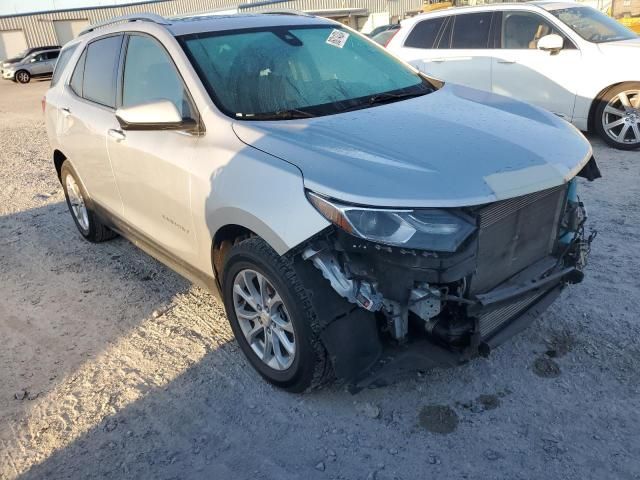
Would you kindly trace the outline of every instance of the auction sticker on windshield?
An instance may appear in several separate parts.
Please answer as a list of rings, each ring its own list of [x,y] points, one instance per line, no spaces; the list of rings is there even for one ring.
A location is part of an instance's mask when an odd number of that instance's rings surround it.
[[[343,48],[349,38],[349,34],[341,30],[333,29],[326,41],[329,44],[335,46],[339,48]]]

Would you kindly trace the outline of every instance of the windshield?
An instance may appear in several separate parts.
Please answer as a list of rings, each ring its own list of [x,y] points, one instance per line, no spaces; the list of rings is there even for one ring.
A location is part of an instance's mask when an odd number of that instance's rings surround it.
[[[284,119],[328,115],[433,92],[434,87],[419,75],[385,52],[353,32],[335,25],[312,25],[314,26],[275,27],[227,32],[212,32],[190,35],[180,38],[183,46],[216,104],[228,115],[241,119],[255,120]]]
[[[597,10],[589,7],[572,7],[563,9],[551,10],[551,13],[568,26],[584,39],[591,42],[600,43],[631,39],[638,37],[635,33],[614,19],[609,17]]]

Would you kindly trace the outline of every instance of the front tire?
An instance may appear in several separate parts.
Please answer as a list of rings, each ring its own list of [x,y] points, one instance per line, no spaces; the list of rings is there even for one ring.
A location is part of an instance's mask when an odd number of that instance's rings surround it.
[[[14,77],[17,82],[21,84],[26,84],[30,82],[31,77],[30,73],[25,70],[21,70],[17,72],[16,72]]]
[[[65,160],[61,168],[61,180],[68,208],[79,231],[84,238],[91,242],[97,243],[112,239],[118,235],[103,224],[91,208],[89,197],[77,174],[69,161]]]
[[[631,82],[616,86],[605,93],[599,101],[595,114],[594,122],[596,130],[603,140],[613,147],[622,150],[632,150],[640,147],[640,82]]]
[[[320,341],[318,319],[307,293],[295,273],[291,261],[280,256],[260,238],[249,238],[234,245],[226,255],[222,276],[222,291],[225,307],[233,332],[243,352],[255,370],[271,384],[291,392],[301,392],[321,384],[331,371],[325,350]]]

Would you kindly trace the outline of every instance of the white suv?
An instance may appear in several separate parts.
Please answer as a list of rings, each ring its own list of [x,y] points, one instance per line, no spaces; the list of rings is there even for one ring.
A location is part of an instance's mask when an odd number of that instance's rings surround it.
[[[53,161],[78,231],[87,239],[98,243],[119,233],[182,274],[220,296],[239,344],[256,370],[275,385],[298,392],[334,374],[360,386],[394,370],[400,364],[421,368],[439,364],[454,364],[490,350],[526,326],[568,283],[580,281],[590,242],[584,231],[585,214],[576,192],[576,174],[592,179],[599,175],[589,143],[575,128],[545,111],[520,102],[455,85],[445,85],[418,73],[370,40],[334,22],[309,16],[267,14],[169,20],[152,16],[119,18],[118,24],[93,27],[63,49],[44,105]],[[397,362],[376,370],[384,348],[395,348]]]
[[[515,98],[544,108],[571,122],[582,131],[595,130],[612,146],[622,149],[640,148],[640,37],[613,19],[590,7],[566,2],[528,2],[523,4],[499,4],[451,9],[420,15],[402,22],[401,28],[387,45],[388,50],[425,73],[440,79]]]

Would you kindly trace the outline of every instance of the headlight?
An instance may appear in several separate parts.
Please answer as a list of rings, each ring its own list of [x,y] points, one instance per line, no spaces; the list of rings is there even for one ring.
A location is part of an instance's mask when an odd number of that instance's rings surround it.
[[[449,252],[454,252],[475,229],[475,225],[454,211],[438,209],[378,209],[346,205],[320,196],[308,191],[307,196],[316,209],[329,221],[352,235],[371,241],[400,247]]]

